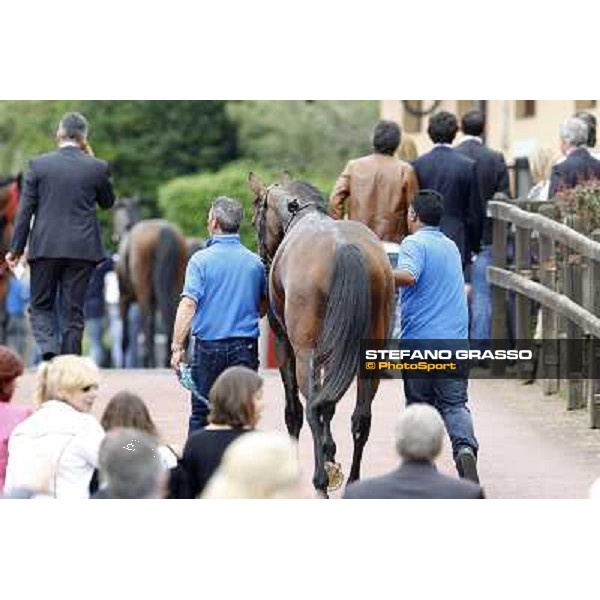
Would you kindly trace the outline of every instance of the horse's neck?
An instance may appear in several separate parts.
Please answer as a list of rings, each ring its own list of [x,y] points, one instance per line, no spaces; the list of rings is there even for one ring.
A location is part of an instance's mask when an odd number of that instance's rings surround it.
[[[309,216],[318,217],[319,221],[320,220],[331,218],[324,211],[315,205],[311,205],[291,216],[284,228],[285,235],[295,227]]]

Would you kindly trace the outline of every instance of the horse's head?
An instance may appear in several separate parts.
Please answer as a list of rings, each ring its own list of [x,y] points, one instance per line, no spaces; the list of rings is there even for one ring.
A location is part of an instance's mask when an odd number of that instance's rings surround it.
[[[138,198],[134,197],[132,198],[121,198],[114,204],[113,231],[113,242],[118,243],[128,230],[132,228],[134,224],[141,220],[141,213]]]
[[[256,231],[258,239],[259,251],[262,260],[266,262],[271,261],[284,236],[284,228],[283,219],[280,209],[280,185],[276,183],[268,187],[262,182],[258,176],[251,172],[249,176],[249,185],[255,195],[253,202],[253,213],[252,224]]]
[[[309,183],[290,179],[287,173],[282,176],[281,180],[267,187],[254,173],[249,173],[249,185],[255,195],[253,203],[253,216],[252,223],[257,233],[259,246],[259,252],[262,259],[269,263],[274,256],[276,251],[295,218],[304,210],[312,208],[326,213],[325,201],[319,190]]]

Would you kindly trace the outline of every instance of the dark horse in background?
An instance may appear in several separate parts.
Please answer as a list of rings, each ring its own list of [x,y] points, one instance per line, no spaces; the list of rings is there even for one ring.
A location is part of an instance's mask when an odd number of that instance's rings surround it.
[[[315,466],[313,481],[315,488],[324,494],[342,478],[339,466],[335,462],[336,446],[331,433],[331,423],[337,403],[348,389],[359,368],[359,347],[361,339],[385,339],[394,315],[394,282],[389,260],[378,237],[361,223],[350,221],[335,221],[327,215],[322,194],[311,184],[285,179],[268,187],[251,172],[248,182],[255,195],[253,224],[258,234],[260,255],[269,270],[269,319],[280,349],[281,373],[286,395],[285,421],[290,435],[298,438],[303,422],[303,410],[298,393],[299,389],[306,401],[306,413],[313,437]],[[371,405],[380,381],[359,379],[351,427],[354,445],[349,481],[359,479],[362,454],[371,428]]]
[[[156,362],[155,353],[155,318],[158,310],[167,338],[166,366],[169,366],[171,340],[173,327],[180,294],[182,290],[188,256],[186,240],[178,227],[163,219],[142,219],[138,200],[134,198],[124,198],[117,201],[114,211],[114,236],[119,245],[119,260],[117,266],[120,296],[120,309],[123,328],[123,356],[129,344],[138,342],[129,339],[128,324],[128,314],[131,304],[137,302],[140,310],[145,341],[145,346],[142,359],[144,367],[154,367]]]
[[[22,175],[20,174],[14,177],[0,178],[0,344],[6,344],[7,336],[8,315],[6,311],[6,302],[10,280],[10,271],[4,257],[10,248],[19,201]]]

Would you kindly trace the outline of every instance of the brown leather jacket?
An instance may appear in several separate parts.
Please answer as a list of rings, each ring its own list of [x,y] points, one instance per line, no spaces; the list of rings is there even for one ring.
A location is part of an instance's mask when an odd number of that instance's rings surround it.
[[[331,216],[336,219],[342,219],[344,214],[344,203],[348,198],[348,218],[362,222],[384,241],[399,242],[408,234],[407,213],[409,204],[418,189],[418,182],[413,166],[394,157],[376,153],[358,159],[349,161],[337,181],[329,202]]]

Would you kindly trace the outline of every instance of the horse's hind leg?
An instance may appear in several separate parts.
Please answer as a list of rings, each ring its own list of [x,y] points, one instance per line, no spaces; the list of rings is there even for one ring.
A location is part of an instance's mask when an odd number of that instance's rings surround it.
[[[276,351],[280,374],[283,382],[285,393],[285,420],[288,432],[294,438],[298,439],[303,423],[303,408],[299,398],[298,385],[296,375],[296,358],[292,347],[285,333],[281,328],[273,315],[269,314],[269,322],[276,337]]]
[[[303,423],[303,408],[299,398],[298,386],[296,378],[296,361],[291,346],[288,345],[283,365],[280,368],[280,372],[284,386],[286,399],[285,412],[285,419],[288,432],[292,437],[298,439]]]
[[[349,483],[360,478],[360,467],[364,448],[369,436],[371,425],[371,409],[372,401],[379,385],[379,379],[363,379],[359,377],[357,380],[357,402],[352,417],[352,422],[351,427],[354,445],[352,464],[348,481]]]
[[[325,470],[324,453],[324,434],[323,419],[320,408],[315,406],[313,401],[320,386],[320,382],[314,367],[314,350],[300,352],[297,355],[297,369],[298,381],[306,400],[306,411],[307,421],[311,429],[313,440],[315,468],[313,478],[313,487],[327,497],[328,478]]]
[[[322,405],[322,412],[324,431],[324,441],[323,445],[324,455],[325,462],[335,463],[335,457],[337,448],[331,430],[331,422],[335,412],[336,404],[332,403]]]
[[[331,423],[335,412],[336,402],[325,402],[321,404],[321,417],[323,428],[323,452],[325,464],[330,463],[335,463],[335,456],[337,449],[331,430]],[[314,370],[314,383],[313,387],[315,395],[322,390],[322,374],[319,368]]]

